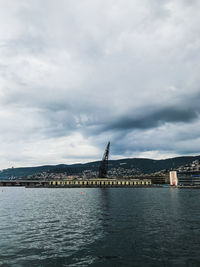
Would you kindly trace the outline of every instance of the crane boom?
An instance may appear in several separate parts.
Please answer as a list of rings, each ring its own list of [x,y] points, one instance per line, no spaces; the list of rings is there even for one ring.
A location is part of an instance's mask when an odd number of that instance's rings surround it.
[[[108,166],[108,160],[110,148],[110,142],[108,142],[108,143],[105,150],[101,163],[99,169],[99,178],[106,178],[107,174]]]

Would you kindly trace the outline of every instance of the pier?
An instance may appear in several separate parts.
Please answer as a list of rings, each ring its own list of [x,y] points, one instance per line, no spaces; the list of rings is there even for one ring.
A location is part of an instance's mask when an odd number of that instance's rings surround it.
[[[136,187],[141,186],[139,187],[152,186],[151,179],[120,179],[98,178],[92,178],[90,179],[62,179],[40,180],[20,180],[22,179],[14,180],[0,180],[0,186],[16,186],[33,187],[38,188],[36,187],[55,188],[69,188],[80,187],[80,188],[84,187],[88,188],[103,187],[103,188],[108,187]]]

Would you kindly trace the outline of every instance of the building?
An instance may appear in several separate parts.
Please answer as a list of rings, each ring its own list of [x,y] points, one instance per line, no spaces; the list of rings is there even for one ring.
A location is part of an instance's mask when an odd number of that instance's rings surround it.
[[[55,179],[49,180],[49,187],[128,187],[147,186],[151,186],[151,179],[128,179],[130,180],[124,179],[119,179],[99,178],[93,178],[87,179],[83,178],[85,179],[76,179],[72,180],[66,179],[61,180]]]
[[[177,171],[171,171],[170,174],[170,185],[177,186],[178,184]]]
[[[155,174],[149,175],[149,178],[152,180],[152,184],[169,184],[169,175],[164,174],[160,173],[162,174]]]
[[[200,171],[171,171],[170,174],[170,185],[188,186],[200,186]]]

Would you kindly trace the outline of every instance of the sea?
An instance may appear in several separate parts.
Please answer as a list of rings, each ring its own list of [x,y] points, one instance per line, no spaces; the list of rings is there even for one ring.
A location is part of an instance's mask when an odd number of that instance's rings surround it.
[[[200,266],[200,189],[159,188],[64,188],[34,188],[12,187],[0,187],[0,266],[5,267],[54,266],[58,267],[67,266],[101,266],[105,267],[120,266],[160,266],[182,266]]]

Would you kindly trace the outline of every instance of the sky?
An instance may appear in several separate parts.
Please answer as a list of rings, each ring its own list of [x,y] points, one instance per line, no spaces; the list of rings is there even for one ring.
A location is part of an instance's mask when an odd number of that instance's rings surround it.
[[[159,159],[185,155],[196,155],[200,154],[200,40],[200,1],[189,0],[60,0],[0,0],[0,169],[11,167],[32,166],[47,164],[72,163],[101,160],[107,142],[111,141],[111,159],[131,157],[138,157]]]

